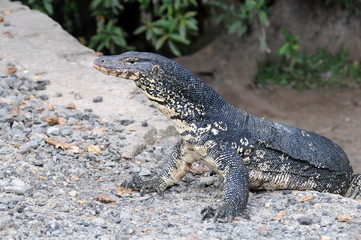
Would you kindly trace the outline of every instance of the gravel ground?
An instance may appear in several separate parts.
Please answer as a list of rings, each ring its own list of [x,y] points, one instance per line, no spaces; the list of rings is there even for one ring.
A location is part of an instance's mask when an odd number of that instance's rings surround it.
[[[142,195],[123,188],[119,185],[136,173],[148,178],[156,170],[160,160],[169,153],[172,138],[162,139],[154,128],[143,120],[128,118],[120,118],[105,122],[89,110],[80,111],[72,104],[61,106],[51,105],[48,101],[48,96],[40,93],[49,82],[36,82],[13,75],[0,77],[0,239],[193,239],[323,239],[361,239],[361,202],[335,195],[315,192],[283,191],[251,193],[248,210],[252,220],[236,219],[231,223],[214,223],[210,220],[201,221],[200,211],[207,205],[217,206],[222,194],[221,178],[197,163],[180,184],[173,187],[162,196],[155,194]],[[148,134],[140,141],[136,148],[130,148],[129,141],[139,128],[149,128]],[[101,96],[94,96],[94,101],[101,101]]]

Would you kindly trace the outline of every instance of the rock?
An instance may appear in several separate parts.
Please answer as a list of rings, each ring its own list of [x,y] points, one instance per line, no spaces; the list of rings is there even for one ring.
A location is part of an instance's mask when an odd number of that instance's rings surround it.
[[[94,103],[98,103],[103,101],[103,97],[99,96],[95,97],[94,96],[93,101]]]
[[[207,177],[202,177],[199,179],[200,183],[200,185],[205,187],[208,186],[212,185],[217,179],[215,178],[217,177],[209,176]]]
[[[5,186],[4,189],[6,192],[18,194],[19,195],[23,195],[28,192],[32,189],[32,187],[21,180],[19,179],[13,179],[10,184],[9,186]]]
[[[139,173],[140,176],[148,176],[152,175],[152,172],[146,168],[141,168],[140,172]]]
[[[52,126],[48,128],[46,132],[47,132],[48,135],[55,135],[55,136],[59,135],[60,132],[59,127],[55,126]]]
[[[3,228],[9,227],[10,224],[12,224],[12,220],[10,216],[0,216],[0,230],[5,229]]]
[[[302,225],[311,225],[312,223],[312,218],[305,216],[301,216],[303,217],[300,217],[296,220]]]

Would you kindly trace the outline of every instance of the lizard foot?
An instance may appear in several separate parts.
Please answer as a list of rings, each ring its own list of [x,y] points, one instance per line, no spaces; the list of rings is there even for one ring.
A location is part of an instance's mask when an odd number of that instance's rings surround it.
[[[227,222],[232,222],[232,221],[235,217],[239,216],[245,219],[250,220],[250,216],[246,213],[244,209],[243,210],[239,209],[240,208],[236,206],[232,206],[235,204],[226,203],[222,205],[217,209],[215,209],[209,206],[205,207],[201,212],[202,218],[202,220],[213,218],[215,223],[216,222],[224,223]]]
[[[152,192],[156,192],[162,196],[166,188],[162,186],[162,182],[160,178],[156,177],[150,180],[144,180],[138,175],[134,175],[132,179],[130,181],[126,181],[121,184],[123,186],[127,188],[131,188],[134,190],[138,191],[142,194]]]

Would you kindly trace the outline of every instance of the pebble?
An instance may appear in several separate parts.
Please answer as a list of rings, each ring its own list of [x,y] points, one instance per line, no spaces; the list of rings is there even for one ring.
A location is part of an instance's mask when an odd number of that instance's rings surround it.
[[[32,187],[21,180],[19,179],[13,179],[10,184],[10,185],[4,187],[4,189],[6,192],[18,194],[19,195],[23,195],[32,189]]]
[[[95,97],[94,96],[93,101],[94,103],[98,103],[103,101],[103,97],[99,96]]]
[[[311,225],[312,223],[312,218],[304,216],[300,217],[296,220],[302,225]]]
[[[0,216],[0,231],[2,228],[9,227],[9,226],[12,222],[12,220],[10,216]]]

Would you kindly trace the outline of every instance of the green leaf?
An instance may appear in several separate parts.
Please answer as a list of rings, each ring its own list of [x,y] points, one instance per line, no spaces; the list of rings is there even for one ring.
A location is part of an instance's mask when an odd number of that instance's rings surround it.
[[[54,11],[53,12],[53,7],[51,2],[47,0],[45,0],[43,1],[44,7],[46,11],[49,15],[53,15]]]
[[[168,37],[169,36],[165,35],[163,36],[157,40],[156,44],[155,45],[155,49],[158,50],[163,46],[165,42],[168,38]]]
[[[181,57],[181,53],[174,43],[170,40],[168,41],[168,45],[171,51],[174,55],[179,57],[180,55]]]
[[[269,26],[269,21],[265,11],[259,11],[259,14],[258,14],[260,22],[264,24],[265,26]]]
[[[138,27],[133,33],[134,35],[138,35],[146,31],[147,29],[147,27],[143,25],[143,26]]]
[[[184,14],[184,18],[187,19],[192,18],[197,15],[197,12],[193,11],[188,11],[188,12]]]
[[[281,55],[287,55],[285,54],[289,51],[290,45],[286,43],[287,44],[285,44],[278,50],[278,54]]]
[[[164,34],[164,30],[160,28],[156,27],[152,27],[152,29],[151,29],[154,34],[156,35],[160,35]]]
[[[186,20],[185,23],[188,29],[195,31],[198,31],[197,22],[195,19],[188,19],[190,20]]]
[[[240,21],[236,21],[232,23],[229,27],[229,33],[233,33],[237,32],[240,28],[242,23]]]
[[[155,26],[158,26],[164,29],[168,29],[170,27],[171,23],[170,21],[164,19],[160,19],[156,21],[153,23]]]
[[[180,36],[182,35],[174,34],[170,34],[168,35],[170,39],[183,44],[189,44],[190,42],[189,40],[184,37]]]

